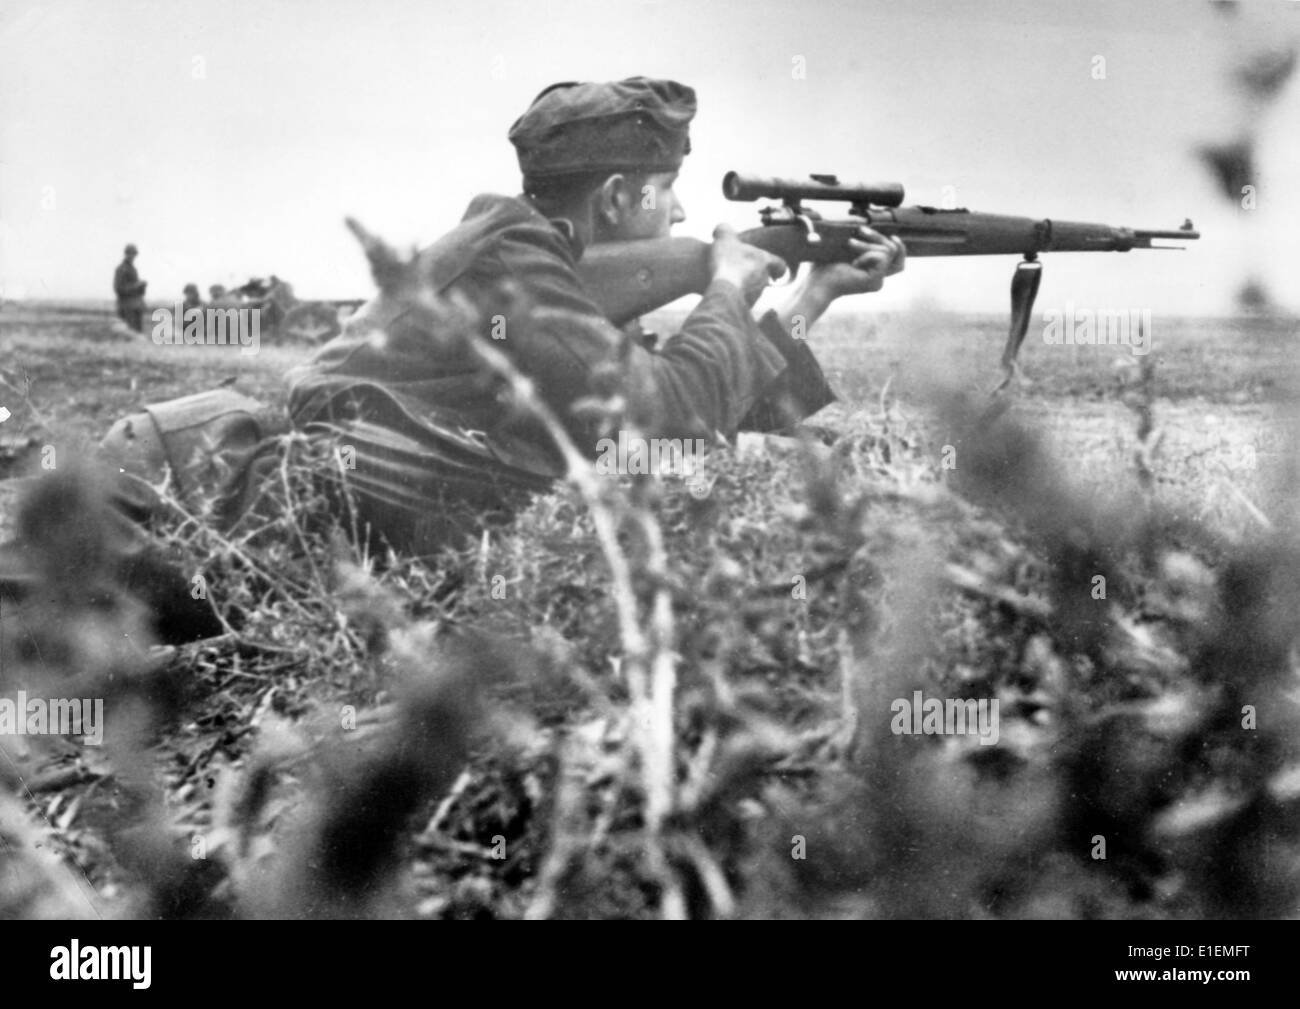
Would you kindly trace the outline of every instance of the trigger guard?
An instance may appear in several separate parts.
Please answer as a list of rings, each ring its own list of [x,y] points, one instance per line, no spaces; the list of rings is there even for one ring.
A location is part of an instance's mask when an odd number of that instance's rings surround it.
[[[780,278],[769,278],[767,287],[785,287],[790,285],[794,282],[798,272],[798,267],[792,268],[789,263],[783,260],[785,267],[785,271]]]

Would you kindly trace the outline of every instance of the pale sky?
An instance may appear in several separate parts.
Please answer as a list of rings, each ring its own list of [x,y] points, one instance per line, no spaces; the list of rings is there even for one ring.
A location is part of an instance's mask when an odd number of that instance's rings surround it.
[[[959,205],[976,210],[1169,229],[1191,216],[1205,237],[1188,253],[1048,254],[1039,305],[1148,308],[1164,313],[1226,312],[1244,269],[1254,263],[1282,301],[1300,312],[1300,237],[1285,233],[1300,220],[1300,74],[1262,119],[1257,210],[1230,207],[1189,153],[1192,146],[1242,129],[1241,113],[1220,85],[1239,38],[1272,40],[1300,34],[1300,2],[1259,0],[1234,25],[1199,2],[927,2],[676,0],[483,0],[456,4],[364,0],[192,0],[72,0],[34,4],[0,0],[0,279],[5,297],[111,297],[111,273],[127,240],[140,245],[139,270],[156,302],[179,294],[185,282],[228,284],[275,271],[308,297],[365,297],[372,290],[363,257],[341,221],[349,214],[397,244],[426,244],[456,222],[474,193],[518,191],[518,171],[505,131],[540,89],[555,81],[667,76],[696,87],[701,105],[679,187],[689,218],[678,232],[706,237],[719,220],[747,228],[756,222],[755,206],[724,201],[719,180],[728,168],[791,176],[830,171],[845,179],[900,181],[910,203],[940,204],[949,185]],[[1014,258],[916,260],[880,294],[854,299],[854,307],[897,308],[924,302],[954,309],[1003,310]]]

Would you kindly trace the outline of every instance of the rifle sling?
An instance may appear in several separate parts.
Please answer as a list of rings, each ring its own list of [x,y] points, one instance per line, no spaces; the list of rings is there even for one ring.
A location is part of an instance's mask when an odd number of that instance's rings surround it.
[[[1015,375],[1017,369],[1016,360],[1027,331],[1042,275],[1042,264],[1028,255],[1025,260],[1018,264],[1011,283],[1011,316],[1008,337],[1001,360],[1004,373],[1003,379],[995,389],[994,394],[1002,391]]]

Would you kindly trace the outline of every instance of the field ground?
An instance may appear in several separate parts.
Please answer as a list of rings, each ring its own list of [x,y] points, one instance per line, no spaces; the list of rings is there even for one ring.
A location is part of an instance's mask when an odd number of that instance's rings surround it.
[[[1296,370],[1300,322],[1293,319],[1191,319],[1167,321],[1154,334],[1156,422],[1163,441],[1152,462],[1163,494],[1178,513],[1217,521],[1226,531],[1237,532],[1254,520],[1249,502],[1260,508],[1282,459],[1285,434],[1276,415]],[[26,434],[75,446],[97,441],[114,421],[148,404],[232,382],[238,390],[271,404],[285,401],[284,373],[310,356],[307,347],[276,347],[267,340],[258,355],[244,355],[229,347],[156,347],[145,338],[121,336],[106,308],[62,304],[26,306],[10,304],[0,314],[0,370],[28,390],[39,418],[19,402],[3,436]],[[996,386],[1005,324],[1002,319],[931,316],[877,319],[839,315],[822,321],[812,332],[812,344],[841,400],[817,419],[832,424],[858,410],[876,410],[884,383],[905,406],[920,383],[939,381],[974,391]],[[1121,399],[1137,379],[1138,359],[1123,347],[1060,347],[1035,343],[1033,328],[1020,354],[1023,376],[1012,397],[1012,415],[1046,437],[1052,451],[1082,484],[1102,490],[1130,468],[1137,421]],[[670,331],[675,316],[653,318],[661,330]],[[41,417],[55,430],[40,433]]]
[[[835,470],[804,477],[791,456],[718,459],[715,491],[703,502],[669,490],[659,502],[681,651],[666,774],[656,778],[618,667],[624,655],[602,551],[570,491],[544,497],[488,547],[458,556],[464,575],[413,562],[380,572],[381,588],[342,565],[336,582],[320,572],[331,554],[171,534],[197,568],[222,577],[244,630],[212,645],[174,651],[141,682],[182,683],[151,750],[166,797],[151,800],[130,745],[107,758],[73,748],[25,754],[26,828],[0,793],[0,918],[85,913],[29,848],[57,851],[111,916],[396,914],[419,917],[871,916],[1188,917],[1295,915],[1300,897],[1300,764],[1295,763],[1292,651],[1256,644],[1294,631],[1295,565],[1284,540],[1260,557],[1248,545],[1292,517],[1288,405],[1295,387],[1296,319],[1171,319],[1154,334],[1155,498],[1170,516],[1204,526],[1229,547],[1196,558],[1182,527],[1143,555],[1116,526],[1114,541],[1075,542],[1081,515],[1101,515],[1135,491],[1138,361],[1124,348],[1050,347],[1030,335],[1020,357],[1024,376],[1004,401],[1019,430],[1041,436],[1050,473],[1012,453],[1019,492],[1050,509],[987,511],[944,491],[936,457],[949,439],[971,447],[977,484],[982,448],[942,425],[964,421],[933,390],[987,390],[997,382],[1005,320],[917,314],[827,318],[810,337],[841,399],[816,420],[843,432]],[[80,449],[140,406],[228,383],[271,404],[285,401],[284,375],[309,349],[164,348],[121,332],[101,307],[7,304],[0,310],[0,476],[29,471],[41,445]],[[1002,747],[871,733],[867,711],[921,683],[960,697],[1002,698]],[[429,628],[482,635],[470,668],[526,666],[531,672],[499,688],[514,714],[495,713],[490,747],[461,738],[475,719],[460,697],[401,695],[399,673],[457,661]],[[367,889],[399,832],[404,872],[394,904],[375,900]],[[1075,606],[1099,563],[1130,587],[1103,610]],[[651,791],[667,782],[674,812],[661,826],[662,851],[643,846]],[[344,700],[360,711],[355,743],[326,748],[328,712]],[[97,610],[69,654],[117,657]],[[354,904],[331,902],[302,882],[312,871],[365,894]],[[1260,739],[1234,730],[1243,697],[1262,710]],[[1219,597],[1211,567],[1230,564],[1237,544],[1244,559]],[[1100,830],[1114,847],[1109,863],[1085,855]],[[792,863],[790,837],[807,837],[816,857]],[[338,857],[380,839],[365,867]],[[807,578],[808,602],[791,603],[791,573]],[[407,713],[398,736],[382,734],[393,707]],[[212,845],[207,863],[189,851],[199,838]]]

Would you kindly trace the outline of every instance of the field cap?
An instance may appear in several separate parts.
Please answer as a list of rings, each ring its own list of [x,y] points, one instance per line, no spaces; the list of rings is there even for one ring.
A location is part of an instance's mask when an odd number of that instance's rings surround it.
[[[127,244],[124,250],[124,254],[138,254],[138,248],[133,244]]]
[[[516,148],[521,172],[526,178],[535,179],[597,170],[659,172],[677,170],[690,149],[688,127],[697,110],[694,90],[675,81],[633,77],[621,81],[598,83],[563,82],[544,89],[509,130],[508,138]]]

